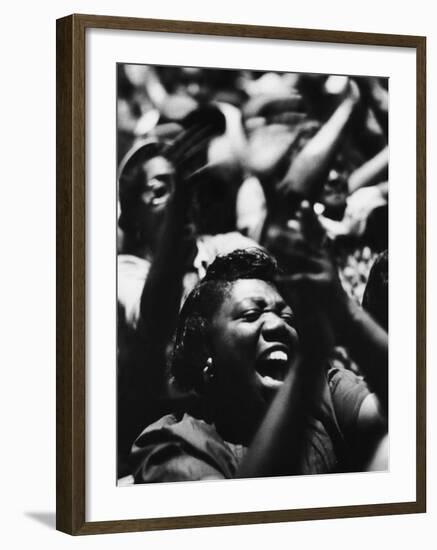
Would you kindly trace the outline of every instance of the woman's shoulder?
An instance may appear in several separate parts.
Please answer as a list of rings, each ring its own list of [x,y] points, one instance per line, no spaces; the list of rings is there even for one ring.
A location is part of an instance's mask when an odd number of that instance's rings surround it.
[[[200,438],[215,436],[219,436],[212,425],[187,413],[180,415],[172,413],[163,416],[145,428],[135,442],[137,444],[141,444],[141,441],[145,439],[148,434],[159,432],[175,435],[185,439]]]
[[[360,408],[366,397],[371,393],[367,384],[362,376],[352,370],[350,361],[345,350],[339,348],[330,362],[330,367],[328,371],[328,385],[336,417],[343,433],[346,434],[353,433],[355,428]]]
[[[190,464],[190,469],[194,465],[200,471],[205,471],[205,465],[209,465],[219,477],[229,478],[234,476],[240,458],[233,446],[224,441],[213,425],[203,420],[186,413],[182,415],[167,414],[145,428],[133,445],[131,457],[134,463],[140,463],[144,464],[162,460],[161,466],[163,471],[170,470],[174,471],[176,462],[177,466]],[[195,475],[192,479],[199,479]],[[149,460],[153,456],[153,461]]]

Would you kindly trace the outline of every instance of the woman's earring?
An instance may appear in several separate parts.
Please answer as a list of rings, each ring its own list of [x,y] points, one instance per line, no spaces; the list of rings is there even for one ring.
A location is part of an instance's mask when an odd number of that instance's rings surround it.
[[[213,361],[211,357],[209,357],[206,362],[206,365],[203,370],[204,378],[205,381],[211,381],[215,378],[215,374],[214,370]]]

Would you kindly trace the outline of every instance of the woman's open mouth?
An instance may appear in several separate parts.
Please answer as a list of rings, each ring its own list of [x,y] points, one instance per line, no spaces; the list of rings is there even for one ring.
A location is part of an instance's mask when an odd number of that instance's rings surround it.
[[[282,382],[288,372],[290,365],[290,353],[286,346],[280,345],[282,346],[276,346],[269,349],[262,353],[257,359],[255,367],[256,371],[263,377],[267,377]]]

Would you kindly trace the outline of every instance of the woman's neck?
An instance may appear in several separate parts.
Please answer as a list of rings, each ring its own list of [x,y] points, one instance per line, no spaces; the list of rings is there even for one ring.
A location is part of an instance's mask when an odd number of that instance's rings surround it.
[[[241,444],[248,446],[253,438],[267,410],[267,403],[259,396],[255,396],[251,399],[242,399],[240,394],[232,396],[229,391],[225,393],[221,391],[219,395],[214,396],[209,407],[211,419],[220,435],[227,441],[233,443]]]
[[[135,239],[126,237],[123,246],[123,253],[136,256],[140,258],[145,259],[150,261],[153,259],[154,255],[153,247],[148,243],[142,243]]]

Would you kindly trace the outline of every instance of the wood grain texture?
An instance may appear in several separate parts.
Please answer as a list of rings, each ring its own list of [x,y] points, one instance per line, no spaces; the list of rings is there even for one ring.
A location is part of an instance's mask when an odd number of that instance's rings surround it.
[[[424,37],[338,31],[331,31],[145,19],[88,15],[72,15],[57,21],[57,129],[56,154],[57,200],[57,412],[56,430],[57,438],[57,529],[73,535],[231,525],[297,521],[424,512],[426,507],[426,289],[426,41]],[[85,288],[86,284],[85,199],[85,29],[98,28],[278,39],[414,48],[417,56],[417,344],[417,440],[416,453],[417,461],[416,502],[256,512],[100,522],[85,522],[85,428],[86,422],[85,399]]]
[[[57,301],[57,324],[56,343],[57,347],[56,390],[56,433],[57,445],[56,466],[57,528],[67,532],[72,532],[71,520],[74,508],[71,497],[72,463],[73,446],[71,439],[71,425],[72,407],[70,395],[72,384],[71,372],[72,366],[71,359],[72,299],[72,278],[71,267],[72,245],[71,220],[72,190],[71,170],[72,164],[72,129],[71,95],[72,87],[72,18],[67,20],[57,21],[57,33],[56,37],[57,57],[56,78],[57,84],[56,107],[56,128],[57,132],[56,141],[56,174],[57,182],[56,213],[57,233],[56,237],[57,257],[56,277]]]
[[[417,39],[416,62],[417,101],[416,108],[416,162],[417,166],[416,187],[417,214],[416,229],[417,233],[416,238],[417,255],[416,262],[416,306],[417,310],[416,331],[416,375],[417,379],[416,394],[416,493],[417,505],[421,512],[426,512],[426,38]]]
[[[301,509],[222,514],[176,517],[96,522],[89,522],[84,525],[77,534],[83,535],[96,534],[105,534],[142,531],[227,526],[290,522],[301,521],[348,518],[355,517],[404,514],[419,512],[416,502],[384,504]]]
[[[125,17],[103,16],[78,14],[73,16],[85,27],[162,32],[238,37],[255,38],[269,38],[274,39],[324,42],[401,47],[408,47],[415,48],[420,37],[408,35],[403,35],[372,33],[339,31],[335,30],[322,30],[234,24],[207,22],[200,22],[148,19]]]
[[[57,420],[56,424],[57,444],[57,529],[73,534],[85,523],[85,128],[84,49],[83,30],[77,23],[76,18],[70,17],[57,21]]]

